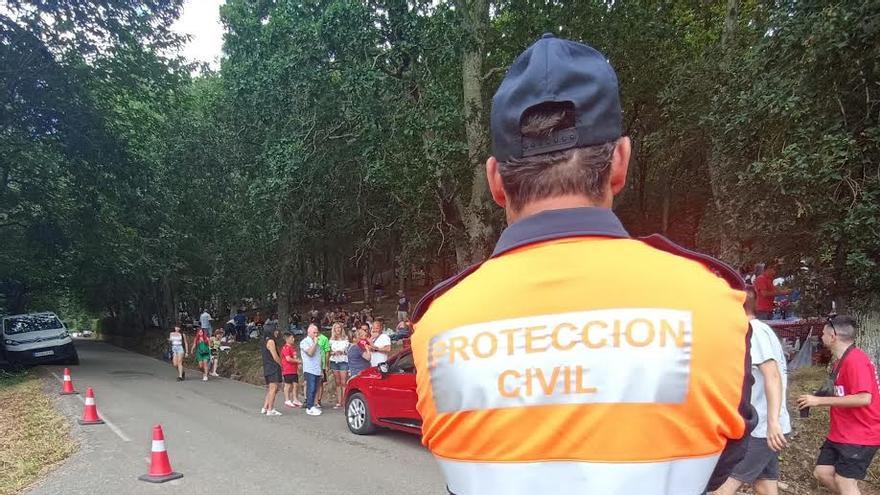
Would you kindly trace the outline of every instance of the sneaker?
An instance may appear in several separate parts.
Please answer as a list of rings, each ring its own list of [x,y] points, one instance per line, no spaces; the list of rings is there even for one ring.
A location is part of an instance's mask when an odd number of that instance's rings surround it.
[[[309,409],[307,409],[306,412],[308,415],[317,416],[322,414],[321,410],[315,407]]]
[[[282,414],[282,413],[274,409],[273,409],[266,412],[266,416],[281,416]]]
[[[299,408],[303,407],[303,403],[298,400],[293,400],[292,403],[293,406]]]
[[[216,373],[210,373],[210,376],[215,377],[219,377],[220,375]]]
[[[294,403],[290,401],[285,401],[284,404],[284,406],[291,408],[292,408],[296,407]]]
[[[183,378],[180,376],[178,376],[176,380],[179,382],[183,381]]]
[[[208,381],[208,376],[206,375],[204,376],[203,377],[203,381]]]
[[[261,408],[260,414],[265,414],[267,413],[267,409],[265,408]]]

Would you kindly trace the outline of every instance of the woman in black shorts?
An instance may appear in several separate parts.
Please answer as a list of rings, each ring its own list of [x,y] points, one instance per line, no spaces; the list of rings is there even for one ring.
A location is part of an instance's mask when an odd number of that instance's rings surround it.
[[[279,336],[279,332],[276,327],[274,330],[268,330],[264,331],[261,347],[265,381],[267,385],[267,391],[261,413],[270,416],[279,416],[282,414],[274,408],[274,404],[281,378],[281,360],[278,353],[275,339]]]

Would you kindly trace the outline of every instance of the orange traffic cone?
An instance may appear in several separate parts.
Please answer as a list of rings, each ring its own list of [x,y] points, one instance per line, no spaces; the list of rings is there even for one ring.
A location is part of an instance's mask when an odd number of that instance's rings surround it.
[[[79,393],[75,391],[72,381],[69,368],[65,368],[64,370],[62,386],[61,395],[69,395],[76,394]]]
[[[153,435],[151,451],[151,461],[148,473],[139,477],[139,480],[155,483],[161,483],[172,480],[182,478],[184,474],[173,472],[171,467],[165,444],[163,431],[161,425],[155,425],[153,431]]]
[[[93,388],[87,387],[85,402],[82,419],[78,420],[80,425],[84,425],[103,424],[104,422],[98,415],[94,395]]]

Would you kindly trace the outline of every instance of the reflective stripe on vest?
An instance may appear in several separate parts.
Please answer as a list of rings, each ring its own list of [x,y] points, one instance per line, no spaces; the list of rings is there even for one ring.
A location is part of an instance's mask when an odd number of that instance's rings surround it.
[[[657,308],[628,308],[549,314],[479,323],[450,329],[432,337],[429,344],[429,368],[436,409],[441,413],[509,407],[559,404],[682,403],[687,395],[691,361],[692,314],[687,311]]]
[[[718,460],[718,455],[706,457],[654,462],[626,463],[610,463],[566,461],[493,463],[489,462],[463,462],[441,458],[437,459],[448,483],[449,491],[456,495],[482,495],[501,494],[505,495],[555,493],[571,493],[597,495],[697,495],[702,493]]]

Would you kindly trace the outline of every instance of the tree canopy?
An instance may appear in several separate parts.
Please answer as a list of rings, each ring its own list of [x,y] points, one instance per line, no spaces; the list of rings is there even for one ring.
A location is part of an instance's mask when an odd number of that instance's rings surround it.
[[[635,144],[628,185],[614,206],[634,236],[657,232],[741,267],[782,257],[788,272],[797,273],[814,303],[865,299],[880,290],[880,3],[875,1],[807,2],[790,0],[654,1],[327,0],[228,0],[221,8],[225,51],[219,71],[190,65],[175,55],[183,40],[168,28],[180,12],[181,0],[10,1],[0,13],[0,80],[6,94],[0,120],[0,301],[10,313],[70,300],[86,310],[144,323],[155,313],[167,324],[181,305],[234,306],[245,298],[275,297],[282,312],[312,289],[368,288],[379,278],[390,285],[432,282],[486,256],[505,223],[486,189],[483,165],[489,154],[488,116],[492,96],[512,60],[545,31],[593,45],[608,57],[620,77],[626,131]]]

